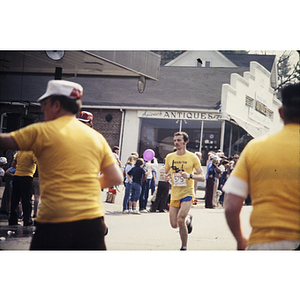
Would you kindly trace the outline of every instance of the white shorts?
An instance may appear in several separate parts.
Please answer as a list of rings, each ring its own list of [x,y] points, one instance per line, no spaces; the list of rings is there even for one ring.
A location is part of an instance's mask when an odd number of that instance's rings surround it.
[[[266,243],[262,243],[252,244],[247,247],[247,250],[293,250],[297,248],[299,246],[300,242],[300,241],[284,240],[279,241]]]

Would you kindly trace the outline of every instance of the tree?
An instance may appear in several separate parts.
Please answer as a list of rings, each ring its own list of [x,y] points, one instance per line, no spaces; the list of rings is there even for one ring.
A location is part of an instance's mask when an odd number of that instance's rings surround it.
[[[297,63],[293,66],[291,65],[289,61],[292,54],[292,51],[286,52],[288,51],[284,51],[282,55],[280,57],[277,64],[279,83],[277,89],[279,92],[286,84],[290,83],[299,82],[300,80],[300,58],[298,59]],[[300,50],[298,50],[299,56],[300,57]]]

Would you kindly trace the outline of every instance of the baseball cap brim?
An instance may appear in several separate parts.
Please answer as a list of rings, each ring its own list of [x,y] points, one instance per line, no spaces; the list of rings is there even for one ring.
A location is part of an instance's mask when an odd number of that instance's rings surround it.
[[[85,123],[89,123],[91,121],[87,119],[78,118],[76,119]]]

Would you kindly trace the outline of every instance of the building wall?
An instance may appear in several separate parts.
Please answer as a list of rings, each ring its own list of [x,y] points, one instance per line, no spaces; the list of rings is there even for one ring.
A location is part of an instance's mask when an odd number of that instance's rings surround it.
[[[223,84],[222,91],[222,111],[224,119],[233,119],[241,125],[247,128],[247,131],[254,137],[258,137],[265,134],[272,134],[282,129],[283,123],[280,119],[278,112],[278,108],[280,107],[280,102],[275,98],[274,91],[270,86],[270,78],[271,74],[266,69],[256,62],[250,62],[250,72],[245,72],[243,77],[234,73],[231,76],[230,84]]]
[[[93,128],[104,136],[110,146],[111,147],[115,146],[119,146],[121,129],[122,117],[122,112],[117,109],[109,109],[89,108],[84,107],[81,109],[93,113],[94,117],[93,122]]]
[[[140,128],[140,120],[138,117],[138,111],[136,110],[126,110],[124,113],[123,133],[122,140],[120,155],[120,159],[122,163],[123,166],[130,155],[132,152],[136,152],[138,149],[138,144]]]

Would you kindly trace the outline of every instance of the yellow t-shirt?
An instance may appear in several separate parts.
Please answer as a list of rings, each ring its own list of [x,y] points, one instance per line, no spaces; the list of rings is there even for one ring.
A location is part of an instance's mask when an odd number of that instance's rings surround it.
[[[166,169],[170,169],[171,177],[172,181],[171,200],[179,200],[184,198],[188,196],[192,196],[194,200],[194,181],[191,179],[184,179],[179,175],[179,171],[183,171],[192,174],[194,169],[196,169],[201,166],[200,162],[197,156],[189,151],[185,151],[187,152],[183,155],[179,155],[175,152],[171,153],[166,156],[165,167]]]
[[[300,240],[300,126],[296,124],[288,124],[278,133],[264,138],[252,140],[244,149],[232,174],[234,176],[239,178],[248,183],[253,209],[250,219],[250,223],[253,229],[248,244],[272,242],[284,239],[287,240]],[[234,193],[234,189],[230,192]]]
[[[15,171],[15,176],[28,176],[33,177],[34,174],[36,170],[36,158],[33,152],[31,151],[18,151],[14,159],[17,163],[16,172]]]
[[[37,158],[39,169],[40,188],[41,196],[41,206],[38,212],[37,219],[38,222],[68,222],[86,219],[93,219],[104,215],[104,212],[100,196],[101,189],[98,174],[104,168],[116,162],[109,146],[103,136],[79,121],[74,117],[64,116],[55,120],[46,122],[33,124],[19,130],[11,133],[21,150],[32,150],[35,154]]]

